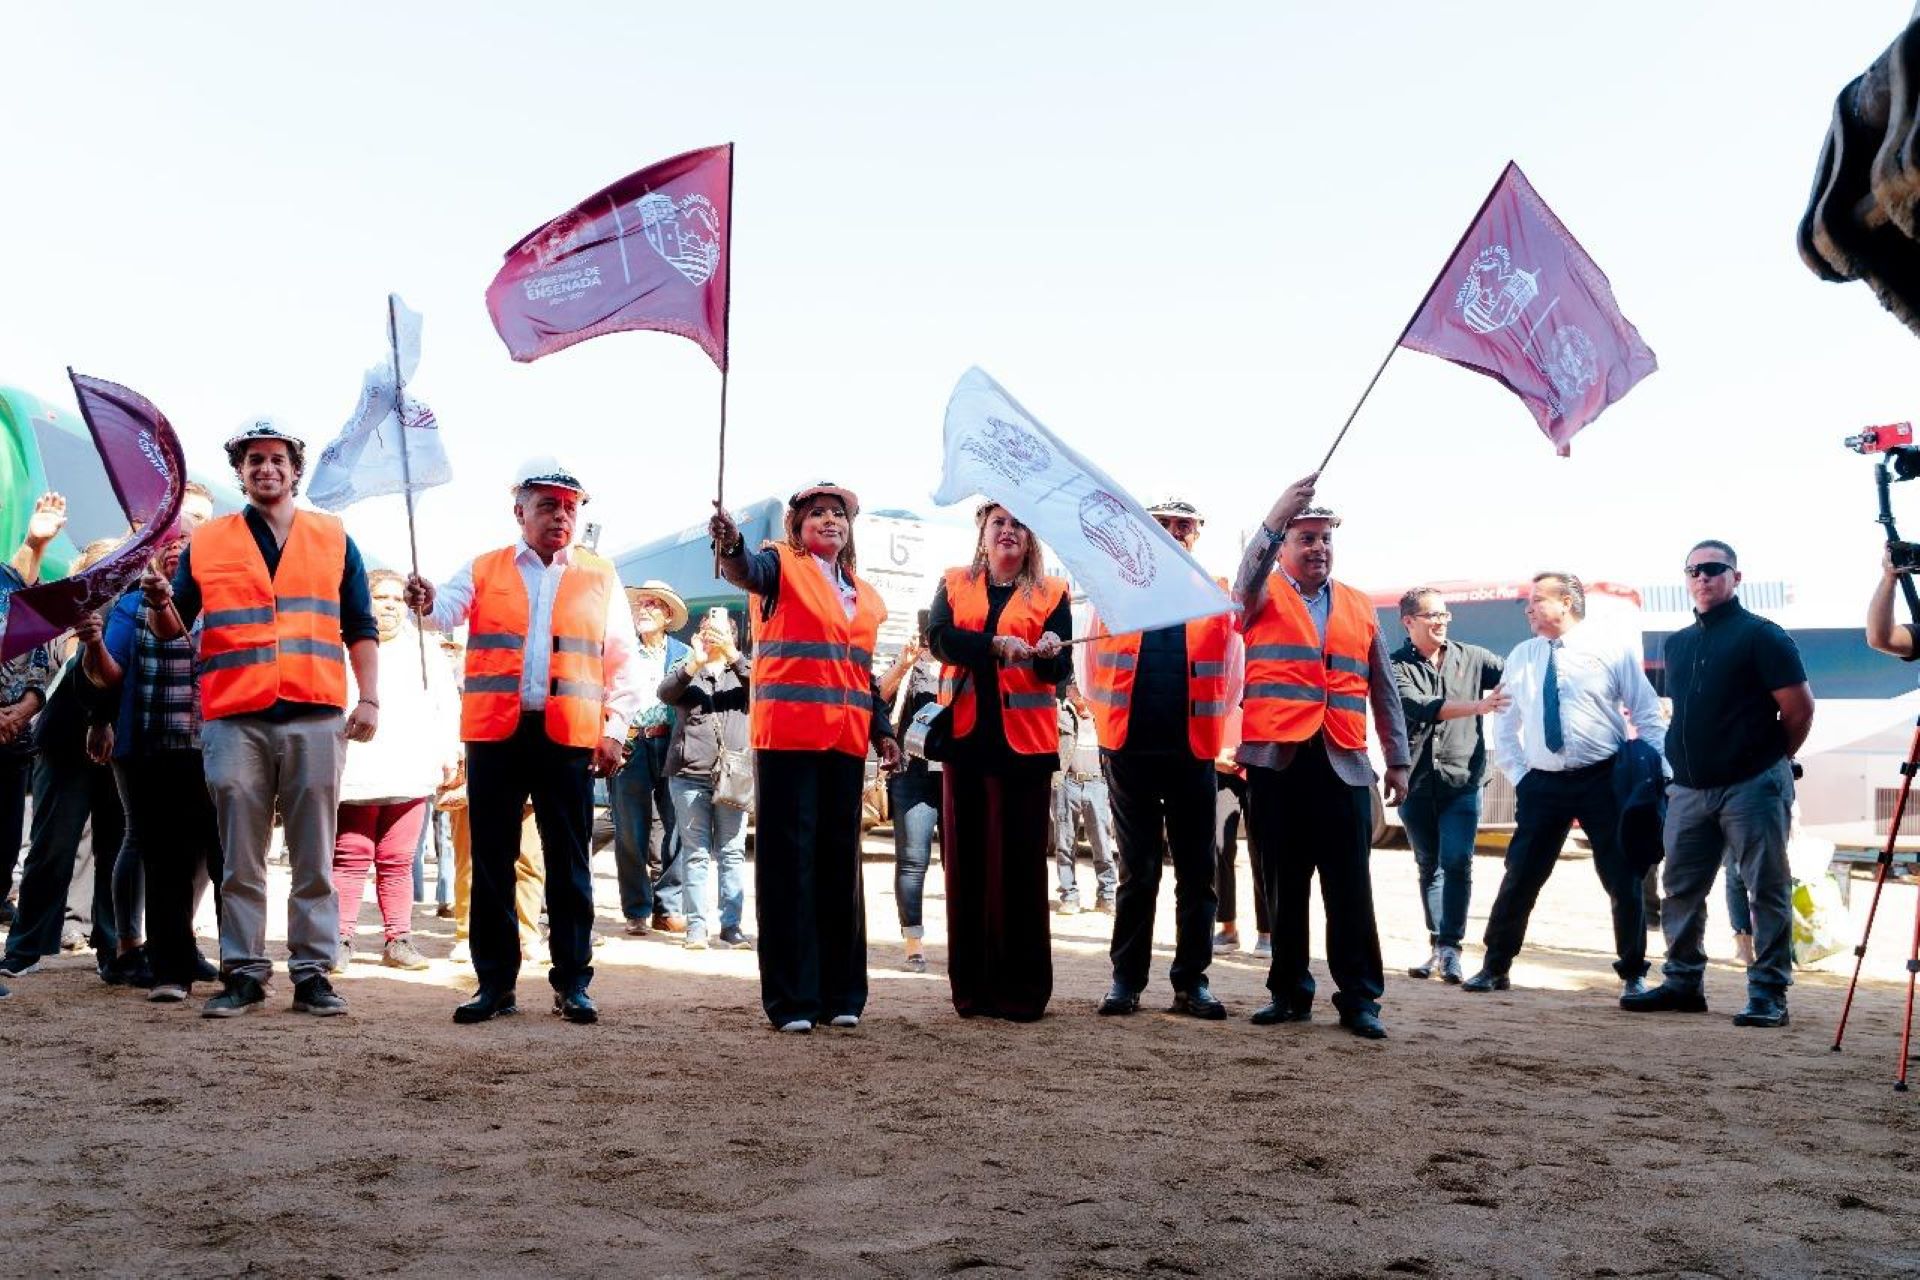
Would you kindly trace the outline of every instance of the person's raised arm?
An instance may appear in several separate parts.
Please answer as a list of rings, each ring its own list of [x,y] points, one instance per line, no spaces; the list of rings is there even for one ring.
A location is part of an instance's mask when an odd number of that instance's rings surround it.
[[[1870,600],[1866,621],[1866,641],[1872,649],[1907,660],[1911,660],[1917,655],[1913,627],[1894,623],[1894,598],[1899,577],[1892,565],[1891,550],[1886,550],[1882,558],[1882,576]]]

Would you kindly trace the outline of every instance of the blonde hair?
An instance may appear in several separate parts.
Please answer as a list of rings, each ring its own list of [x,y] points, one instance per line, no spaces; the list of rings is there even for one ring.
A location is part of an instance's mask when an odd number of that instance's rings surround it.
[[[801,526],[813,503],[808,503],[803,506],[790,505],[787,510],[785,522],[787,543],[792,549],[803,552],[807,551],[801,536]],[[857,566],[852,514],[845,515],[846,524],[846,540],[837,557],[837,563],[845,574],[850,578],[856,574]]]
[[[76,575],[95,565],[119,547],[126,540],[124,536],[97,539],[87,544],[70,567],[69,575]]]
[[[1027,542],[1014,583],[1030,595],[1041,585],[1045,578],[1044,564],[1038,541],[1031,528],[1007,511],[1027,534]],[[990,501],[978,507],[975,517],[977,532],[976,550],[969,571],[970,577],[977,580],[988,572],[990,558],[986,546],[986,524],[993,510],[1008,510],[1001,504]]]

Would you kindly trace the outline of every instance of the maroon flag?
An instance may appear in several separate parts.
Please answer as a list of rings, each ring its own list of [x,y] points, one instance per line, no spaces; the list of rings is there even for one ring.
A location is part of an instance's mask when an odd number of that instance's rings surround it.
[[[1657,367],[1655,356],[1619,308],[1604,274],[1535,192],[1518,166],[1511,161],[1399,343],[1494,377],[1523,400],[1563,457],[1573,436]]]
[[[68,371],[110,483],[130,523],[139,526],[138,532],[93,566],[72,577],[17,590],[0,600],[0,662],[28,651],[72,628],[84,614],[106,609],[139,577],[157,548],[171,536],[183,494],[185,475],[184,455],[173,429],[156,407],[139,394],[113,383]]]
[[[527,362],[604,333],[645,328],[677,334],[698,343],[722,371],[726,369],[732,144],[687,152],[632,174],[537,229],[514,246],[487,291],[487,302],[495,327],[515,361]]]

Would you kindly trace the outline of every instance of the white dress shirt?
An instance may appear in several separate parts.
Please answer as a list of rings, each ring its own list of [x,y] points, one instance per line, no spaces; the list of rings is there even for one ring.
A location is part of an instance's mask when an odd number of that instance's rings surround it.
[[[1549,640],[1536,636],[1521,643],[1507,656],[1502,683],[1512,700],[1507,710],[1494,714],[1494,763],[1515,785],[1529,770],[1562,771],[1595,765],[1617,753],[1628,737],[1628,718],[1638,738],[1663,751],[1666,727],[1657,698],[1643,671],[1640,645],[1584,623],[1577,625],[1560,638],[1556,662],[1563,750],[1550,752],[1544,743],[1542,695],[1550,650]]]
[[[572,559],[572,547],[561,549],[547,565],[523,539],[515,547],[515,562],[526,590],[530,608],[528,632],[523,650],[520,690],[523,711],[543,710],[549,682],[553,604],[565,569]],[[640,699],[634,657],[638,642],[626,594],[617,588],[608,593],[602,657],[605,680],[605,706],[608,717],[603,736],[624,742],[630,722],[639,710]],[[468,619],[474,594],[472,561],[467,562],[449,581],[437,587],[434,608],[424,619],[429,627],[448,632]]]

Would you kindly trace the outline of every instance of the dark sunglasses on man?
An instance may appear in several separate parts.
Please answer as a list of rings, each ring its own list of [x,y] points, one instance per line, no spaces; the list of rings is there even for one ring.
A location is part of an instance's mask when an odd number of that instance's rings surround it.
[[[1731,570],[1733,566],[1724,562],[1711,561],[1684,567],[1684,574],[1690,579],[1702,577],[1715,578]]]

